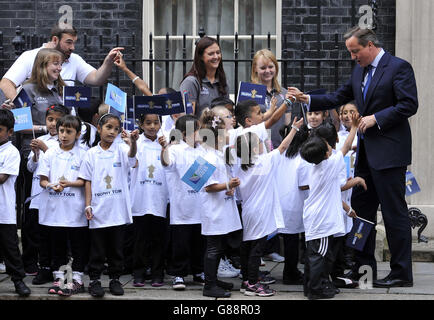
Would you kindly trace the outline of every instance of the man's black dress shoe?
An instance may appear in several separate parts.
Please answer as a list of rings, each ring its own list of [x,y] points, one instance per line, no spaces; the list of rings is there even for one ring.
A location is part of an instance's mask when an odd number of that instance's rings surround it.
[[[23,281],[19,280],[15,282],[14,281],[15,291],[18,295],[22,297],[26,297],[30,295],[31,294],[31,290],[27,287]]]
[[[380,288],[403,287],[413,287],[413,282],[399,279],[395,279],[388,277],[386,277],[386,278],[373,281],[373,287]]]

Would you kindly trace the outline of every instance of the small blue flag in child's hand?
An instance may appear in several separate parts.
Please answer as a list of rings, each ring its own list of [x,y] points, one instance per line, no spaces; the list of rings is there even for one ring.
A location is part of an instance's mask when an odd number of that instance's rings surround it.
[[[126,102],[127,96],[126,92],[123,91],[117,87],[110,83],[108,83],[107,88],[105,99],[105,103],[114,108],[118,111],[122,113],[124,113],[126,108]]]
[[[371,231],[374,226],[374,223],[359,217],[353,218],[353,226],[351,230],[347,236],[346,246],[353,248],[359,251],[362,251],[369,235]]]
[[[213,173],[217,168],[211,164],[201,157],[198,157],[181,179],[184,182],[197,192],[198,192],[209,179]]]
[[[247,82],[240,82],[239,88],[238,92],[237,103],[241,101],[248,100],[254,100],[256,103],[261,104],[265,104],[266,95],[267,89],[265,85],[249,83]]]
[[[126,128],[128,131],[132,131],[139,128],[136,121],[134,109],[133,100],[132,98],[127,98],[127,105],[125,121],[126,124]]]
[[[89,108],[91,100],[91,88],[83,86],[65,86],[63,90],[63,100],[64,106],[71,108],[75,107],[76,108]]]
[[[416,180],[414,175],[409,171],[407,171],[406,174],[406,196],[409,196],[413,194],[421,191],[421,190]]]
[[[32,119],[31,108],[26,107],[24,108],[19,108],[13,109],[11,110],[14,115],[15,121],[14,127],[14,131],[16,132],[28,129],[32,129],[33,127],[33,123]]]
[[[108,113],[116,115],[121,121],[121,123],[124,123],[125,121],[125,115],[124,113],[119,111],[113,107],[111,106],[109,106],[109,110]]]
[[[29,107],[33,104],[26,91],[21,87],[18,93],[14,99],[13,102],[17,109],[18,108]]]

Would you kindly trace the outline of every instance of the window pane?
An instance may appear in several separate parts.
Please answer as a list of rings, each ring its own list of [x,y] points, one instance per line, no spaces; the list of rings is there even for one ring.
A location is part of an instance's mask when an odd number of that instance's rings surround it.
[[[198,33],[200,27],[203,27],[206,33],[206,34],[215,36],[216,34],[225,35],[234,35],[234,1],[230,0],[215,0],[211,1],[207,0],[197,0],[197,23]]]
[[[175,1],[169,0],[159,0],[154,2],[154,11],[155,35],[164,35],[168,32],[171,35],[182,35],[184,32],[187,36],[192,34],[192,0],[179,0]]]
[[[269,32],[272,34],[276,34],[276,0],[239,0],[239,34],[266,34]]]
[[[169,62],[169,87],[178,90],[184,75],[183,62]],[[154,92],[157,93],[159,89],[166,87],[166,62],[155,62],[155,79]],[[183,59],[183,40],[170,40],[169,51],[169,59]],[[166,47],[166,40],[159,40],[155,42],[155,59],[165,59]],[[186,59],[192,59],[193,54],[192,51],[192,40],[186,40]],[[186,65],[185,72],[189,71],[191,67],[191,62],[187,62]]]

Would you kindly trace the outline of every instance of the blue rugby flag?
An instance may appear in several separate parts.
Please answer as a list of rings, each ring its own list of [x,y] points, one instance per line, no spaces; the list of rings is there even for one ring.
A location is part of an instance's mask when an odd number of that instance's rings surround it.
[[[63,102],[64,106],[71,108],[75,107],[76,108],[86,108],[90,107],[91,97],[91,88],[83,86],[65,86],[63,90]]]
[[[105,99],[105,103],[114,108],[118,111],[122,113],[124,113],[126,108],[127,94],[123,91],[117,87],[110,83],[108,83],[106,93]]]
[[[421,191],[421,190],[415,178],[414,174],[409,171],[407,171],[406,174],[406,196],[409,196],[413,194]]]
[[[374,223],[359,217],[353,218],[353,226],[350,232],[347,236],[346,246],[353,248],[359,251],[362,251],[368,237],[371,231],[374,226]]]
[[[194,163],[190,167],[181,179],[184,182],[188,185],[194,190],[198,192],[209,179],[213,173],[217,168],[211,164],[201,157],[198,157]]]
[[[14,127],[14,131],[16,132],[28,129],[33,129],[33,123],[32,119],[31,108],[27,107],[23,108],[19,108],[13,109],[11,110],[14,115],[15,121]]]
[[[24,90],[22,86],[19,90],[19,91],[13,101],[14,105],[18,108],[23,108],[32,106],[33,102],[32,101],[25,90]]]

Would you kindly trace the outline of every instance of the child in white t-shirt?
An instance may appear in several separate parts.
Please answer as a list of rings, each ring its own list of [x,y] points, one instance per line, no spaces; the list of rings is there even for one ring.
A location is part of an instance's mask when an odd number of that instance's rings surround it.
[[[15,204],[16,206],[16,195],[14,185],[19,172],[20,164],[20,154],[9,139],[13,134],[15,121],[13,113],[9,110],[5,109],[0,109],[0,209],[0,246],[5,262],[8,274],[10,275],[15,287],[15,292],[24,297],[30,295],[31,291],[25,284],[23,280],[25,273],[19,247],[19,242],[17,233]]]
[[[193,275],[193,282],[204,284],[203,265],[203,261],[205,245],[204,238],[201,234],[201,216],[203,208],[203,198],[201,193],[194,190],[188,185],[181,180],[184,175],[198,157],[204,155],[204,150],[198,143],[199,139],[198,134],[200,124],[197,118],[192,115],[185,115],[178,118],[175,126],[178,144],[173,143],[167,144],[166,139],[160,139],[159,141],[162,147],[161,156],[161,162],[165,170],[166,180],[169,187],[170,214],[171,252],[170,266],[168,269],[168,273],[174,276],[172,284],[173,289],[178,290],[185,290],[185,282],[184,278],[191,272]]]
[[[341,187],[347,182],[342,177],[341,173],[345,165],[343,157],[350,149],[359,122],[358,114],[352,117],[352,125],[350,133],[341,150],[333,154],[332,149],[325,139],[314,135],[304,143],[300,151],[302,158],[308,162],[314,164],[311,171],[309,187],[309,195],[304,203],[303,222],[305,230],[306,246],[305,277],[305,295],[310,299],[332,298],[335,294],[335,288],[331,283],[329,277],[333,261],[331,247],[333,235],[346,232],[342,212]],[[355,217],[354,210],[348,210],[348,215]]]
[[[303,160],[299,153],[301,146],[309,136],[309,130],[307,125],[303,125],[295,135],[289,147],[283,155],[281,162],[277,170],[276,176],[279,193],[280,202],[284,219],[285,227],[279,230],[284,242],[284,254],[283,283],[288,284],[295,285],[303,283],[303,273],[299,271],[297,267],[299,256],[299,234],[304,232],[303,219],[303,209],[304,201],[307,197],[309,192],[309,179],[311,164]],[[288,126],[282,130],[283,139],[289,132],[292,127]]]
[[[168,193],[165,175],[160,159],[161,151],[161,145],[159,144],[157,134],[161,134],[160,130],[161,126],[159,116],[155,114],[146,114],[140,117],[140,126],[143,131],[137,142],[137,157],[139,164],[131,170],[131,184],[130,188],[134,229],[133,262],[133,286],[138,287],[144,286],[145,282],[145,269],[147,261],[147,252],[149,249],[151,264],[151,275],[152,279],[151,286],[155,287],[159,287],[163,285],[164,249],[166,230],[166,213],[168,198]]]
[[[241,247],[241,271],[243,278],[241,290],[247,295],[270,296],[276,292],[265,285],[259,282],[259,271],[260,261],[268,236],[284,226],[275,175],[281,160],[281,155],[288,147],[298,129],[304,121],[294,119],[291,132],[282,142],[278,148],[269,153],[264,153],[263,144],[255,133],[247,132],[236,138],[235,152],[240,162],[240,166],[235,166],[234,173],[241,181],[239,188],[241,198],[243,202],[242,216],[243,228],[243,241]]]
[[[88,223],[83,213],[84,207],[84,180],[77,178],[85,151],[76,144],[81,132],[81,121],[77,116],[67,115],[58,120],[56,126],[59,138],[59,144],[47,150],[40,158],[39,165],[36,173],[40,179],[40,185],[44,190],[39,197],[39,222],[41,233],[41,239],[40,243],[42,259],[41,260],[41,269],[53,269],[54,284],[49,288],[48,293],[67,296],[78,293],[85,292],[82,277],[88,257]],[[65,288],[65,274],[61,267],[68,263],[68,240],[70,241],[72,256],[72,282],[68,282]]]
[[[240,183],[239,178],[232,178],[224,158],[223,149],[226,142],[227,132],[225,122],[222,118],[218,116],[212,111],[204,109],[201,119],[201,128],[200,133],[204,141],[202,145],[205,151],[203,158],[216,168],[213,174],[205,184],[203,195],[205,204],[201,219],[202,223],[202,233],[206,239],[206,248],[204,264],[205,283],[203,291],[203,296],[218,297],[229,297],[231,294],[227,290],[232,290],[233,284],[217,280],[217,273],[220,260],[224,254],[225,245],[236,237],[236,231],[241,229],[242,227],[234,196],[234,190]]]
[[[345,205],[345,210],[343,207],[341,211],[344,222],[344,232],[335,234],[333,236],[333,244],[332,248],[333,256],[333,265],[330,273],[333,283],[336,287],[349,288],[354,288],[358,284],[350,279],[344,277],[345,265],[343,257],[343,252],[345,245],[346,234],[350,232],[353,224],[352,219],[354,219],[346,214],[351,205],[350,201],[346,201],[344,195],[351,191],[353,186],[363,186],[366,190],[366,184],[363,178],[359,177],[350,177],[348,171],[346,162],[339,173],[339,179],[344,184],[341,188],[342,200]],[[312,134],[320,137],[326,140],[326,141],[332,148],[333,155],[336,151],[336,145],[339,140],[334,124],[325,123],[313,130]],[[342,147],[345,141],[339,145]]]
[[[53,105],[47,108],[45,117],[47,134],[40,136],[36,139],[31,140],[30,144],[31,150],[28,157],[27,164],[27,168],[30,173],[33,173],[30,197],[31,200],[28,207],[25,204],[25,217],[22,228],[22,235],[23,257],[26,272],[30,275],[37,275],[31,282],[36,285],[46,283],[53,280],[52,270],[50,268],[46,269],[41,268],[41,265],[47,265],[48,261],[42,261],[47,258],[46,254],[40,252],[39,245],[40,234],[38,218],[38,204],[41,197],[35,196],[43,190],[40,186],[40,181],[39,177],[36,173],[38,166],[40,156],[50,148],[59,145],[56,126],[57,120],[65,115],[70,113],[69,109],[61,105]]]
[[[137,148],[138,130],[134,130],[129,136],[130,146],[121,141],[119,143],[115,141],[122,129],[121,121],[116,115],[108,113],[101,117],[98,123],[96,142],[100,139],[97,145],[88,150],[85,155],[80,170],[79,178],[85,180],[85,214],[89,221],[90,235],[89,274],[90,281],[89,292],[93,297],[102,297],[105,293],[99,280],[104,267],[105,258],[107,257],[110,282],[109,284],[110,292],[114,295],[123,295],[124,291],[119,279],[123,269],[124,260],[123,251],[125,225],[132,223],[131,202],[128,185],[128,171],[137,164],[136,156]]]

